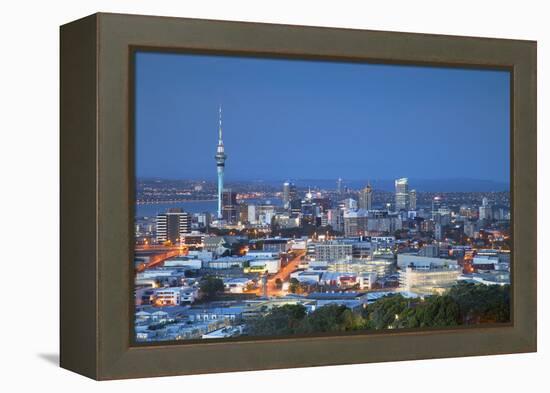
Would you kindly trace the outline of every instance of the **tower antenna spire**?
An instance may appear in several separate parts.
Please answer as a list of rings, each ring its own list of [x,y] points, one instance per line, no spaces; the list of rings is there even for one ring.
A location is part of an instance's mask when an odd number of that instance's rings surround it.
[[[219,108],[219,144],[222,144],[222,107],[220,103]]]

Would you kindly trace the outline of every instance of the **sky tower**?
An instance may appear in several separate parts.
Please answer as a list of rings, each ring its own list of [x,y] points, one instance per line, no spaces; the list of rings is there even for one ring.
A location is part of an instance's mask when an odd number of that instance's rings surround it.
[[[217,217],[220,221],[222,218],[222,197],[224,185],[224,173],[225,161],[227,157],[224,151],[224,147],[222,137],[222,109],[220,104],[219,111],[219,118],[218,143],[215,157],[217,169],[217,181],[218,200]]]

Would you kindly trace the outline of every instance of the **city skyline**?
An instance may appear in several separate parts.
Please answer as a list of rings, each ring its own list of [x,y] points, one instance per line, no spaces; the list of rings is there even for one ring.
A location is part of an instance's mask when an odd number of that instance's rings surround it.
[[[134,338],[137,342],[218,339],[410,328],[439,328],[510,322],[511,203],[509,189],[510,171],[506,85],[508,74],[498,72],[394,66],[204,56],[137,54],[136,190],[134,231]],[[142,179],[148,170],[158,175],[151,180]],[[216,122],[211,124],[212,106],[216,105]],[[471,175],[489,180],[464,179]],[[172,176],[179,180],[158,180]]]
[[[408,177],[410,183],[420,192],[494,192],[509,191],[510,182],[499,182],[490,180],[461,178],[437,179],[425,179]],[[336,189],[338,179],[311,179],[282,178],[273,180],[259,179],[249,179],[245,180],[237,179],[232,179],[223,183],[228,185],[243,184],[262,184],[275,187],[280,187],[284,182],[288,181],[292,182],[302,189],[311,188],[329,190]],[[373,189],[388,192],[394,190],[394,181],[399,177],[383,179],[379,179],[370,177],[361,179],[342,179],[342,185],[353,190],[359,190],[365,187],[369,182]],[[157,177],[144,177],[135,179],[139,182],[147,181],[186,182],[197,182],[216,183],[216,171],[213,171],[213,175],[208,178],[179,178]]]
[[[200,178],[213,179],[210,167],[217,134],[217,111],[220,104],[224,106],[224,140],[231,168],[225,175],[229,181],[261,179],[269,180],[307,177],[321,166],[324,178],[363,178],[395,178],[404,176],[404,164],[409,172],[419,172],[427,180],[471,177],[475,179],[509,183],[509,76],[507,72],[324,62],[145,53],[138,53],[136,62],[137,78],[136,100],[137,118],[136,173],[138,177]],[[320,94],[318,84],[324,79],[329,93]],[[431,152],[439,165],[418,156]],[[454,151],[459,146],[466,148],[467,159]],[[413,137],[403,138],[404,129],[412,129]],[[365,89],[349,89],[352,83],[360,83]],[[377,148],[382,142],[387,144],[389,151]],[[402,140],[390,140],[399,133]],[[307,76],[304,69],[314,69]],[[165,155],[154,154],[164,149]]]

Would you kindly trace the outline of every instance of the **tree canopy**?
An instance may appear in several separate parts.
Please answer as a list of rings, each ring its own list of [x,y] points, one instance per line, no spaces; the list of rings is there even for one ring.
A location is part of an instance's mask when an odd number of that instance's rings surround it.
[[[415,299],[406,299],[399,294],[383,298],[368,306],[365,311],[366,327],[371,329],[402,328],[442,327],[493,322],[495,323],[506,322],[510,321],[510,299],[509,286],[490,286],[467,283],[458,283],[442,295],[434,295],[421,300]]]
[[[463,283],[459,283],[442,295],[435,295],[422,299],[408,299],[397,293],[384,297],[369,305],[361,312],[354,312],[343,305],[329,304],[308,313],[303,305],[287,305],[273,308],[266,314],[250,322],[249,329],[251,335],[260,336],[305,334],[359,330],[371,330],[405,328],[440,328],[468,324],[509,322],[510,318],[510,286],[489,286]]]
[[[224,287],[223,280],[212,276],[205,276],[199,283],[200,292],[203,298],[209,300],[213,299],[218,293],[224,291]]]

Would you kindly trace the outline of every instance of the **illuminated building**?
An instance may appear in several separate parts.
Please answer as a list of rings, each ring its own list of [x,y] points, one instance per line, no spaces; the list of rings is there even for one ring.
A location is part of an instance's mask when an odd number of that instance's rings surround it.
[[[404,210],[408,210],[409,206],[409,199],[408,178],[401,178],[396,180],[395,181],[395,201],[396,207],[395,205],[397,211]]]
[[[390,214],[386,211],[375,210],[367,212],[367,224],[366,229],[367,233],[371,235],[376,234],[387,233],[392,233],[398,230],[402,229],[402,221],[398,215],[394,214]]]
[[[242,203],[238,205],[238,221],[242,223],[244,223],[249,222],[248,215],[248,205],[244,203]]]
[[[443,240],[444,232],[444,226],[440,223],[436,222],[435,225],[434,234],[434,238],[439,241]]]
[[[418,256],[423,256],[432,258],[436,258],[440,256],[440,251],[439,246],[438,246],[434,244],[425,244],[418,252]]]
[[[203,213],[198,213],[194,215],[196,217],[198,226],[200,228],[207,228],[210,226],[211,218],[211,214],[208,212],[201,212]]]
[[[183,235],[181,241],[186,245],[197,247],[202,247],[204,242],[205,234],[200,232],[194,231],[195,232],[188,233]]]
[[[343,218],[344,220],[344,232],[345,236],[359,236],[364,235],[367,230],[368,219],[366,210],[361,210],[353,211],[349,210],[344,212]]]
[[[218,200],[217,219],[223,219],[222,204],[222,195],[224,188],[224,173],[225,161],[227,157],[225,153],[224,148],[222,137],[222,111],[220,105],[219,112],[219,129],[218,142],[217,149],[215,157],[217,169],[217,192]]]
[[[438,213],[439,215],[441,210],[444,206],[444,203],[442,197],[438,196],[435,196],[432,201],[432,218],[434,218]]]
[[[393,236],[372,236],[371,239],[371,246],[373,251],[377,251],[384,250],[382,251],[390,250],[394,247],[396,242],[396,238]]]
[[[289,239],[281,238],[267,238],[262,240],[262,250],[265,252],[280,253],[284,253],[289,251],[290,247]]]
[[[374,210],[368,211],[360,209],[358,210],[346,210],[343,215],[344,227],[344,232],[345,236],[379,235],[385,233],[392,233],[398,230],[402,229],[402,222],[398,215],[394,214],[390,214],[386,211]]]
[[[476,227],[475,222],[467,220],[467,221],[464,222],[464,234],[469,237],[471,238],[474,237],[476,231]]]
[[[336,241],[330,241],[326,242],[320,243],[315,244],[315,261],[337,261],[346,259],[351,258],[353,250],[352,249],[352,244],[348,244]]]
[[[457,283],[458,278],[462,272],[458,265],[447,265],[449,266],[424,268],[422,267],[410,266],[400,271],[399,276],[400,285],[405,291],[423,295],[436,294],[440,294],[452,286]]]
[[[360,191],[359,204],[359,208],[365,210],[372,210],[372,195],[373,191],[372,188],[369,182],[365,188]]]
[[[402,269],[405,269],[406,267],[413,266],[417,268],[422,268],[426,269],[432,267],[443,267],[455,263],[455,260],[443,258],[426,256],[410,253],[399,253],[397,256],[397,266]],[[428,253],[433,254],[433,250]],[[436,251],[440,252],[439,250]]]
[[[502,286],[510,284],[510,272],[503,272],[493,271],[491,272],[475,273],[467,274],[463,274],[459,276],[458,280],[477,284],[490,285],[497,285]]]
[[[251,224],[256,224],[258,218],[257,209],[256,205],[248,205],[248,210],[247,214],[248,222]]]
[[[290,207],[290,202],[295,199],[297,198],[297,190],[296,185],[290,182],[285,182],[283,185],[283,205],[285,209],[289,209]]]
[[[186,234],[191,232],[191,219],[190,214],[179,209],[169,209],[168,212],[157,215],[156,220],[156,239],[158,243],[163,243],[168,241],[174,244],[179,243],[180,241]]]
[[[343,209],[352,210],[356,210],[358,207],[357,201],[351,198],[348,198],[341,201],[340,200],[339,207],[341,207]]]
[[[292,199],[289,204],[290,204],[290,210],[291,218],[295,218],[300,216],[301,214],[301,208],[302,200],[298,198],[296,199]]]
[[[318,207],[320,212],[327,212],[331,207],[331,200],[325,197],[317,197],[312,199],[312,202]]]
[[[198,288],[188,287],[167,287],[169,288],[156,289],[153,298],[153,304],[157,306],[176,306],[187,303],[188,304],[193,303],[198,296]]]
[[[306,199],[301,202],[301,224],[304,225],[304,224],[315,225],[317,224],[318,207],[312,200],[312,194],[310,190],[306,195]]]
[[[492,207],[489,203],[488,199],[485,196],[482,200],[482,204],[479,208],[479,219],[482,220],[490,220],[493,218],[493,214]]]
[[[255,223],[262,225],[271,225],[272,221],[276,214],[276,210],[274,205],[265,204],[256,206],[257,222]]]
[[[417,193],[415,189],[414,189],[410,191],[409,196],[409,209],[412,210],[416,210],[417,208]]]
[[[367,274],[373,274],[378,278],[387,278],[395,272],[395,262],[391,259],[381,259],[377,258],[373,259],[355,259],[345,260],[332,263],[329,263],[327,269],[332,272],[349,273],[353,273],[358,275]]]
[[[344,228],[344,210],[342,209],[337,208],[335,209],[329,209],[327,213],[327,223],[331,226],[333,230],[340,232],[343,232]]]
[[[231,293],[242,293],[246,291],[249,286],[254,285],[251,279],[247,277],[232,277],[223,279],[224,291]]]
[[[232,189],[228,188],[223,189],[221,199],[222,203],[221,218],[229,223],[236,223],[238,216],[238,210],[239,208],[237,204],[236,197],[236,193],[234,193]]]

